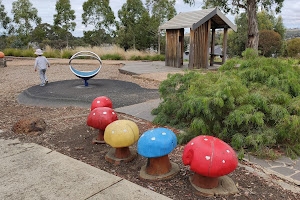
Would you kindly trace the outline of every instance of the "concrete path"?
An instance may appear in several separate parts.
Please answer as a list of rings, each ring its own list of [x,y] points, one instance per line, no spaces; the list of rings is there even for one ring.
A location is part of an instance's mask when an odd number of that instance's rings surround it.
[[[135,199],[164,200],[169,198],[135,184],[116,176],[110,174],[101,170],[52,150],[35,144],[21,143],[17,140],[6,140],[0,139],[0,199],[11,200],[24,200],[45,199],[84,200],[88,199],[111,200],[130,200]]]
[[[300,186],[300,158],[298,157],[297,159],[293,160],[287,157],[283,156],[276,160],[266,160],[257,158],[253,156],[248,156],[243,160],[245,160],[256,165],[260,166],[265,173],[269,174],[273,174],[281,178],[289,181],[299,186]]]

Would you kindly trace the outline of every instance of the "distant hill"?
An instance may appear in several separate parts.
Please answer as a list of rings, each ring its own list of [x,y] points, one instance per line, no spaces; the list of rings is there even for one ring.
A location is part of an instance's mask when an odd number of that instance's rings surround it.
[[[286,39],[291,39],[299,37],[300,39],[300,29],[288,29],[287,28],[286,33],[285,35]]]

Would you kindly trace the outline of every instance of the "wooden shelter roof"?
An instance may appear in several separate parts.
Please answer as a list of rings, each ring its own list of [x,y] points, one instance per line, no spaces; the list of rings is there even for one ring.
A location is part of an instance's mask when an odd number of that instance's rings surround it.
[[[237,31],[237,27],[216,7],[216,8],[207,9],[195,11],[187,12],[183,12],[177,15],[173,18],[164,24],[159,27],[159,30],[168,29],[176,29],[187,28],[191,28],[191,30],[194,30],[206,22],[210,19],[211,19],[211,28],[230,28],[234,30],[235,32]]]

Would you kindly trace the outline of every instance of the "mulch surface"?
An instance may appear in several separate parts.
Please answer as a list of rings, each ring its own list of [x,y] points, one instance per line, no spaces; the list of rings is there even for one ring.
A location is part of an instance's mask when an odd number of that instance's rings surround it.
[[[139,179],[139,171],[142,166],[146,164],[147,159],[139,155],[132,161],[128,163],[122,163],[116,166],[106,161],[105,156],[111,147],[106,144],[92,144],[91,141],[97,135],[98,131],[87,126],[86,122],[88,111],[83,109],[81,111],[86,112],[86,115],[79,115],[72,117],[64,117],[48,120],[46,120],[47,126],[46,132],[36,136],[32,136],[21,134],[16,134],[10,130],[5,131],[0,137],[7,139],[19,138],[22,142],[32,142],[49,148],[100,169],[125,179],[149,189],[174,199],[248,199],[263,200],[268,199],[272,200],[283,199],[300,199],[300,195],[283,189],[270,181],[267,181],[256,174],[248,171],[243,167],[238,167],[234,172],[229,175],[237,185],[239,192],[238,194],[229,196],[201,197],[195,195],[192,187],[188,179],[193,172],[189,171],[189,166],[184,166],[182,162],[182,155],[184,146],[178,145],[169,156],[171,160],[179,165],[180,171],[173,179],[162,181],[150,181]],[[141,134],[150,129],[158,127],[150,122],[120,113],[118,113],[118,119],[128,119],[134,121],[138,126]],[[132,146],[136,150],[136,144]],[[178,130],[173,129],[176,134]],[[40,108],[43,110],[48,108]]]

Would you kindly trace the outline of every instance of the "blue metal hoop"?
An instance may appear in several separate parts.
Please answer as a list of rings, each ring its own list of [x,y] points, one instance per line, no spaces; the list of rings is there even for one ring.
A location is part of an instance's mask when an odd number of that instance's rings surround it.
[[[92,78],[98,74],[102,66],[102,62],[99,56],[93,52],[89,51],[81,51],[76,53],[70,58],[69,63],[70,70],[78,77],[84,79],[85,82],[85,86],[89,86],[88,85],[87,79],[88,80]],[[90,57],[94,58],[99,61],[100,65],[99,66],[96,70],[92,71],[81,71],[77,70],[72,67],[71,63],[73,59],[77,58],[78,57]]]

